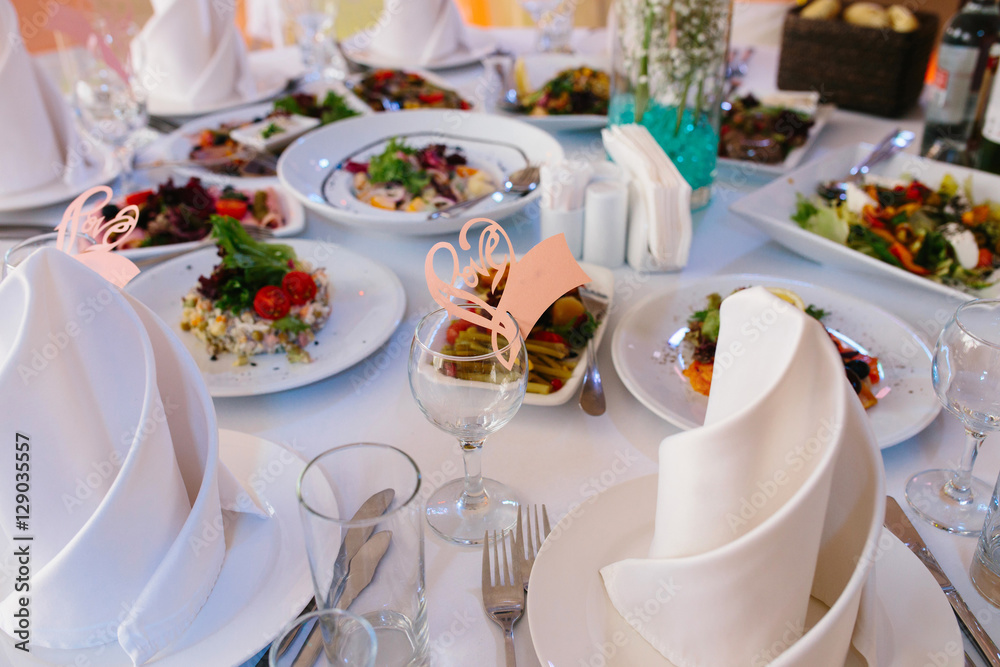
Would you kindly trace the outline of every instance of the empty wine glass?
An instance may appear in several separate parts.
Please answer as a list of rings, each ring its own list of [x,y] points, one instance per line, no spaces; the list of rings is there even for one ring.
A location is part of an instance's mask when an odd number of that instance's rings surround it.
[[[957,534],[976,535],[982,530],[993,486],[971,475],[980,448],[988,432],[1000,429],[1000,299],[970,301],[960,306],[941,332],[936,345],[932,369],[932,379],[938,397],[946,409],[962,421],[966,430],[965,447],[957,470],[941,469],[924,471],[910,479],[906,487],[906,499],[919,515],[937,527]]]
[[[307,72],[303,81],[320,81],[341,80],[345,78],[347,73],[347,66],[338,41],[335,29],[338,10],[338,0],[285,0],[286,10],[293,22],[295,37]]]
[[[579,0],[519,0],[521,5],[529,14],[537,27],[536,47],[539,52],[572,52],[570,41],[574,20],[576,5]]]
[[[494,353],[488,334],[469,332],[457,337],[464,324],[452,325],[455,318],[443,307],[424,317],[417,326],[411,346],[408,371],[411,391],[421,410],[431,423],[457,438],[461,446],[465,470],[464,478],[445,483],[427,500],[426,517],[431,528],[446,540],[462,544],[480,544],[487,532],[501,532],[514,527],[518,506],[513,493],[507,486],[481,475],[481,451],[486,437],[503,427],[518,410],[523,400],[527,384],[527,355],[520,332],[516,332],[516,345],[501,339],[499,353]],[[511,370],[506,369],[498,357],[506,358],[515,349]]]

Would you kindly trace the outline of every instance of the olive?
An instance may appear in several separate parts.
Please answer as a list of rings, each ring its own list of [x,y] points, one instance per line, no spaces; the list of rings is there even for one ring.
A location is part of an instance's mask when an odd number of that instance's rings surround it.
[[[112,204],[109,204],[102,207],[101,212],[102,217],[106,220],[111,220],[115,218],[118,214],[120,209],[116,205]]]
[[[845,363],[845,367],[853,371],[859,378],[863,379],[867,378],[870,373],[870,366],[865,362],[859,359],[855,359]]]
[[[850,368],[845,367],[845,371],[848,379],[850,382],[856,393],[860,393],[862,388],[862,384],[861,380],[855,372]]]

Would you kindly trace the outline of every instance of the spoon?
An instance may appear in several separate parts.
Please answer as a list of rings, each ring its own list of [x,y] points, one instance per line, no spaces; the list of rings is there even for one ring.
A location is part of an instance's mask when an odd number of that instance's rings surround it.
[[[887,160],[907,147],[915,139],[915,133],[896,128],[873,148],[870,153],[850,169],[847,177],[842,181],[837,181],[818,184],[817,189],[820,195],[828,199],[846,199],[846,187],[848,183],[858,183],[868,174],[873,167]]]
[[[588,357],[579,404],[585,412],[592,416],[598,416],[604,413],[606,409],[606,403],[600,374],[597,365],[596,350],[592,337],[587,343]],[[582,286],[577,290],[584,306],[599,323],[604,318],[608,307],[608,296]]]
[[[484,200],[500,196],[502,201],[503,196],[508,193],[525,194],[534,190],[539,185],[540,172],[539,167],[530,165],[512,173],[500,188],[494,192],[461,202],[449,207],[438,210],[428,215],[427,220],[431,220],[454,217],[456,213],[471,207]]]

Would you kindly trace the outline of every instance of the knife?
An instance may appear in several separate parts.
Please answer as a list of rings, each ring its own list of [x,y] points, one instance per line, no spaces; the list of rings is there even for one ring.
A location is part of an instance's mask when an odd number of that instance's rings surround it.
[[[348,580],[339,599],[334,603],[337,608],[347,610],[350,605],[371,581],[378,566],[389,546],[392,535],[391,531],[380,531],[372,536],[358,551],[350,563]],[[320,629],[320,623],[314,624],[299,653],[293,662],[291,667],[312,667],[324,646],[324,639]]]
[[[886,505],[885,527],[904,543],[924,564],[934,577],[949,601],[964,631],[991,667],[1000,667],[1000,650],[979,623],[938,563],[895,499],[887,496]]]

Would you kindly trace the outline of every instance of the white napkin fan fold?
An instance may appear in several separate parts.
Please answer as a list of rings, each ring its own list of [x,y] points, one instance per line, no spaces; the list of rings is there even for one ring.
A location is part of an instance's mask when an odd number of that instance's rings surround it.
[[[467,36],[465,27],[454,0],[401,0],[387,3],[371,37],[370,49],[376,53],[411,66],[426,66],[448,56],[466,47]]]

